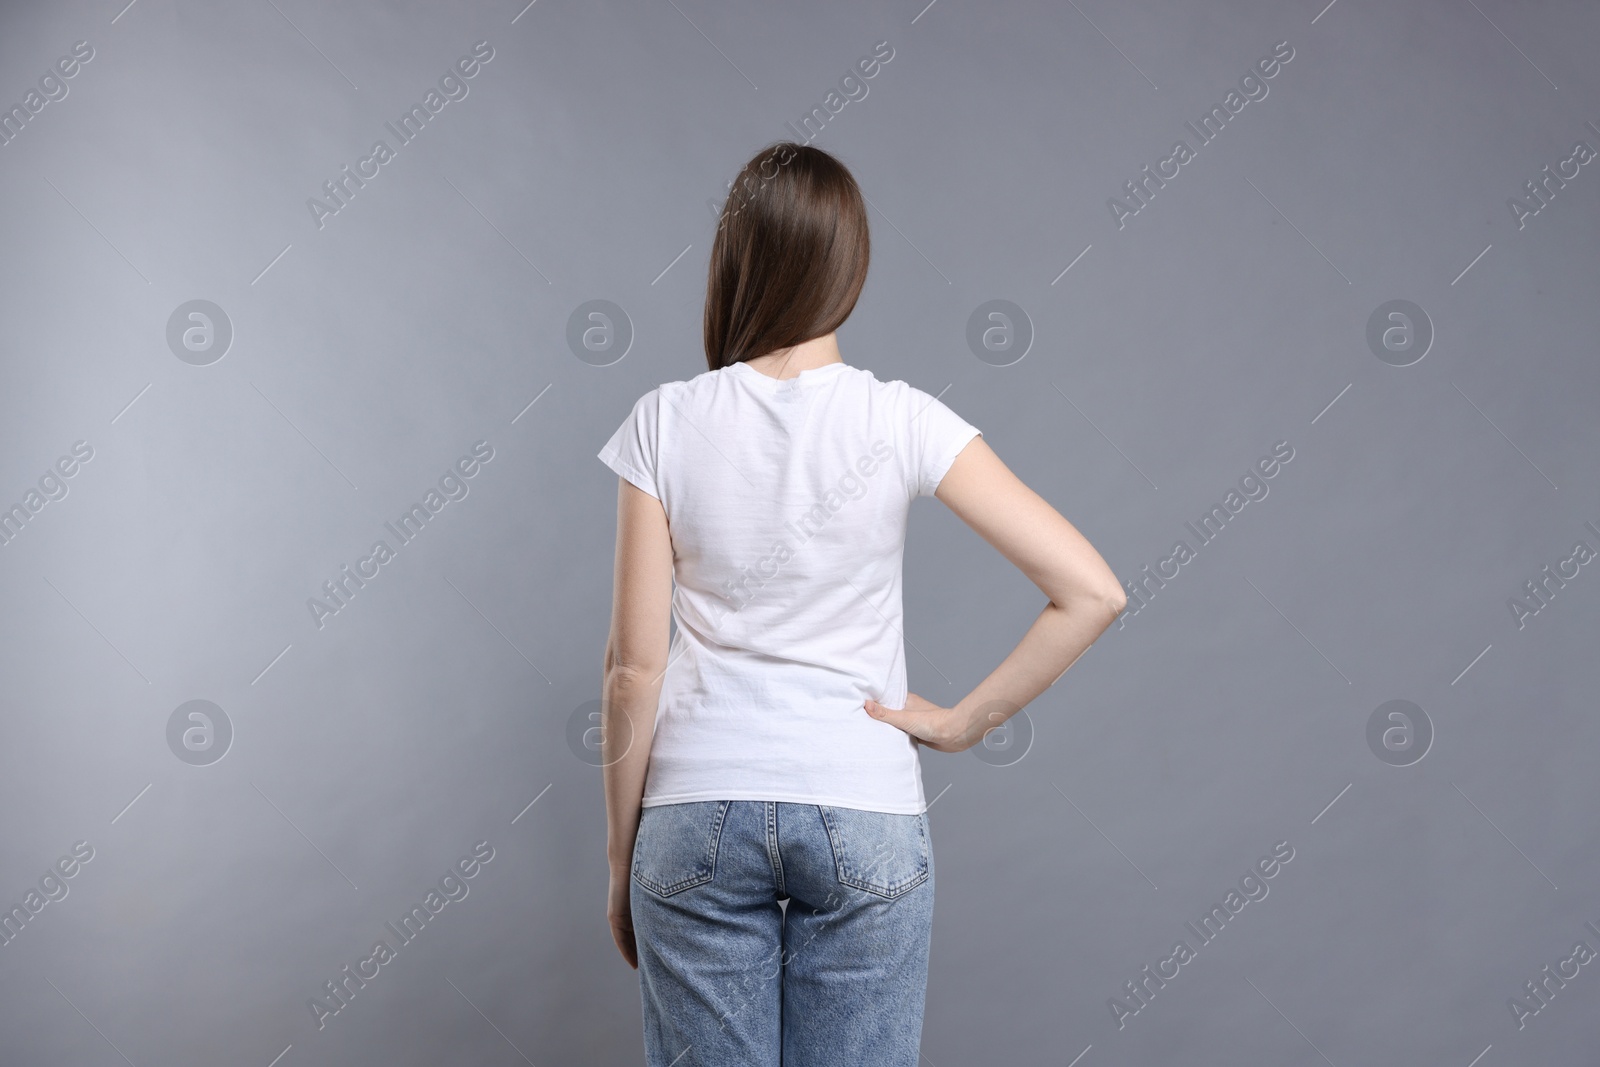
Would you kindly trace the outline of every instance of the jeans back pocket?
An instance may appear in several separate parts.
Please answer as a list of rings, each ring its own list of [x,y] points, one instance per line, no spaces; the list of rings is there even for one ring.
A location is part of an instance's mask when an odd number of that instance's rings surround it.
[[[718,844],[729,801],[706,801],[642,807],[633,858],[632,877],[643,887],[660,896],[669,896],[711,881],[714,876]]]
[[[906,815],[839,807],[819,807],[833,849],[837,879],[840,883],[890,899],[896,898],[927,881],[930,869],[930,851],[926,814]]]

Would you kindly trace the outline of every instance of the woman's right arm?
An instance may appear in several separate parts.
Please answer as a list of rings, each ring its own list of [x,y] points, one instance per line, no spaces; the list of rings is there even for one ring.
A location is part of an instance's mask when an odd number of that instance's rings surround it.
[[[943,709],[912,694],[905,709],[889,709],[869,702],[868,711],[939,751],[958,752],[979,743],[986,731],[999,725],[1045,690],[1107,629],[1126,605],[1126,597],[1114,573],[1086,538],[1052,506],[1015,476],[980,435],[959,452],[934,494],[979,535],[1019,568],[1050,600],[1011,654],[952,709]]]

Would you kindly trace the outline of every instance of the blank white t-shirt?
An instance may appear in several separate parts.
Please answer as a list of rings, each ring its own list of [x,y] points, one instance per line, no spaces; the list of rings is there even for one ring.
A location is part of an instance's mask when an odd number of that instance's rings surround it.
[[[879,382],[870,371],[842,363],[827,364],[782,381],[739,363],[666,384],[644,395],[597,456],[621,477],[662,501],[674,554],[673,638],[662,686],[642,803],[647,806],[721,799],[788,801],[915,815],[926,809],[916,743],[904,732],[865,713],[865,698],[901,708],[907,696],[901,589],[902,561],[910,501],[932,495],[956,456],[979,431],[935,397],[900,380]]]

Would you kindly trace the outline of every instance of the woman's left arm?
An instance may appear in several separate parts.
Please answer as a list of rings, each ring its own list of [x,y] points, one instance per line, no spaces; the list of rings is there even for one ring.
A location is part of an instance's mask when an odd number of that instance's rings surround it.
[[[673,559],[667,517],[660,501],[619,476],[618,515],[612,619],[604,658],[601,717],[601,752],[608,827],[607,851],[610,874],[607,911],[615,942],[630,966],[638,967],[630,914],[630,871],[658,702],[668,658]]]

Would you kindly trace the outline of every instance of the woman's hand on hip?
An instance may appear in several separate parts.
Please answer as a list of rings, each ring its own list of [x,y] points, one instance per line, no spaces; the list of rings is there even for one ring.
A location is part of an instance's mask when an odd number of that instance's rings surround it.
[[[863,704],[867,713],[904,731],[917,742],[941,752],[958,753],[972,747],[981,741],[988,729],[998,726],[999,722],[983,721],[973,722],[967,715],[953,708],[941,707],[913,693],[909,693],[904,708],[890,708],[869,699]]]
[[[630,967],[637,969],[638,965],[637,949],[631,916],[631,881],[629,867],[612,865],[610,871],[607,901],[607,918],[615,943]]]

